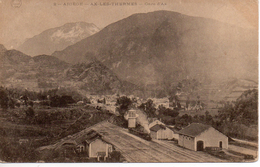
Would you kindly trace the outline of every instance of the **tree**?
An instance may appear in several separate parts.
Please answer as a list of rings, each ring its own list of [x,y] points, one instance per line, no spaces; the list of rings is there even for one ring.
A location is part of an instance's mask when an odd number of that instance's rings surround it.
[[[13,109],[15,108],[15,100],[13,98],[9,98],[8,106]]]
[[[25,106],[29,105],[27,103],[28,99],[27,95],[24,95],[20,98],[23,100],[24,100],[24,102]]]
[[[143,103],[138,107],[141,109],[146,113],[148,117],[153,117],[157,114],[155,114],[156,110],[155,106],[152,100],[151,99],[147,99],[149,100],[145,103]]]
[[[4,110],[8,108],[8,102],[9,100],[7,92],[3,87],[0,87],[0,104],[1,106]]]
[[[220,120],[225,121],[233,121],[236,115],[235,113],[234,106],[233,108],[234,104],[232,103],[229,102],[225,103],[223,108],[222,108],[218,111],[218,115],[220,119]]]
[[[172,110],[172,109],[164,107],[163,105],[159,105],[158,110],[159,114],[162,115],[174,117],[177,117],[179,115],[179,111],[178,113],[177,109]]]
[[[208,124],[212,125],[214,121],[213,122],[213,117],[210,115],[208,111],[206,111],[205,114],[205,123]]]
[[[189,115],[185,114],[185,115],[180,116],[182,117],[178,116],[175,118],[175,123],[177,127],[184,127],[188,125],[193,122],[192,117]]]
[[[116,106],[118,106],[118,110],[120,115],[123,116],[124,116],[125,112],[130,109],[130,108],[132,104],[133,103],[131,99],[126,96],[122,96],[122,97],[117,98]]]
[[[166,107],[162,106],[164,105],[159,105],[158,108],[159,115],[165,115],[167,111]]]
[[[258,122],[258,90],[254,89],[253,90],[249,90],[244,92],[236,101],[235,103],[234,110],[236,111],[236,115],[237,121],[240,121],[245,124],[257,124]],[[240,117],[240,120],[239,119]]]
[[[34,117],[35,113],[32,107],[29,107],[26,111],[25,109],[26,117],[30,117],[30,118]]]

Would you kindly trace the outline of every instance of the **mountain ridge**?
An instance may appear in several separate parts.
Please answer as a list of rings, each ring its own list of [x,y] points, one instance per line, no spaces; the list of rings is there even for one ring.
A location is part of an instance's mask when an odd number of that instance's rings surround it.
[[[100,62],[94,59],[89,63],[81,63],[74,65],[72,65],[61,60],[56,57],[48,55],[40,55],[32,57],[25,54],[19,51],[15,50],[7,50],[0,53],[1,66],[0,73],[0,84],[7,87],[24,88],[24,89],[37,91],[62,87],[67,89],[74,90],[91,94],[113,94],[121,92],[122,93],[128,93],[135,90],[135,89],[140,89],[133,84],[123,81],[116,76],[113,72]]]
[[[177,82],[187,77],[196,79],[202,82],[214,82],[222,79],[224,80],[230,77],[239,77],[257,78],[255,74],[257,55],[257,41],[256,32],[250,29],[245,29],[210,19],[198,17],[193,17],[174,12],[166,11],[159,11],[147,13],[136,14],[111,24],[104,28],[99,32],[76,43],[61,51],[55,51],[52,55],[68,62],[73,63],[88,61],[89,57],[95,57],[116,73],[120,77],[135,84],[144,86],[148,84],[161,85],[165,83],[168,85],[172,82]]]
[[[79,41],[84,38],[94,34],[100,30],[97,26],[92,23],[80,22],[75,22],[73,23],[67,23],[61,26],[53,28],[48,29],[39,34],[27,39],[24,43],[20,45],[17,49],[29,55],[34,56],[44,54],[50,55],[51,54],[55,51],[57,50],[61,50]]]

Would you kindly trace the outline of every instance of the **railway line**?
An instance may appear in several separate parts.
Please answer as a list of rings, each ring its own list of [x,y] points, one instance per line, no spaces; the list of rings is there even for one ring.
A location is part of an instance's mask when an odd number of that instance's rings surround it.
[[[199,162],[218,162],[223,161],[224,163],[224,160],[221,160],[210,155],[206,153],[202,152],[197,152],[185,149],[186,148],[182,148],[172,144],[166,141],[154,141],[157,142],[161,145],[173,151],[177,152],[177,153],[191,158],[198,161]]]
[[[160,145],[154,142],[155,143],[148,142],[150,144],[147,144],[147,142],[142,142],[139,139],[137,142],[138,145],[136,145],[130,144],[134,147],[143,148],[141,147],[146,147],[146,149],[144,149],[140,150],[146,154],[150,155],[154,159],[158,160],[158,162],[190,162],[190,157],[184,158],[186,157],[179,157],[181,156],[177,154],[179,153],[173,155],[172,152],[172,150],[165,148],[164,152],[163,150],[162,152]],[[130,143],[129,140],[125,140],[128,138],[129,139],[129,136],[125,134],[121,136],[123,137],[116,135],[118,138],[120,137],[120,140],[124,140],[124,142]],[[196,159],[192,159],[192,161],[196,161]],[[106,128],[112,129],[106,126]],[[131,141],[134,139],[131,137],[132,138],[130,141]],[[202,160],[201,162],[203,162]]]
[[[217,158],[212,156],[205,153],[201,153],[185,149],[172,144],[167,141],[147,141],[142,139],[127,132],[122,128],[107,122],[102,122],[102,124],[95,125],[91,128],[97,131],[102,134],[103,133],[104,138],[111,143],[120,150],[123,156],[130,162],[223,162],[223,160]]]
[[[155,149],[138,149],[142,152],[150,157],[154,160],[156,160],[153,162],[173,162],[174,159],[176,163],[179,160],[162,152]],[[131,145],[133,146],[131,147],[137,147],[134,145],[130,143],[132,142],[130,142],[124,138],[121,138],[121,140],[123,140],[125,142],[130,144]]]

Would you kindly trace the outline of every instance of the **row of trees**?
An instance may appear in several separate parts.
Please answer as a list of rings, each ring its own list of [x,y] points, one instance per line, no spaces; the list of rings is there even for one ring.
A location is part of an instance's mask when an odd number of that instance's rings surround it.
[[[57,89],[48,90],[44,91],[37,92],[25,90],[21,90],[16,88],[8,88],[0,87],[0,104],[1,108],[5,109],[18,107],[22,104],[26,106],[33,106],[33,101],[37,100],[41,101],[40,105],[47,105],[53,107],[63,107],[76,102],[76,100],[81,99],[82,99],[80,95],[78,93]]]

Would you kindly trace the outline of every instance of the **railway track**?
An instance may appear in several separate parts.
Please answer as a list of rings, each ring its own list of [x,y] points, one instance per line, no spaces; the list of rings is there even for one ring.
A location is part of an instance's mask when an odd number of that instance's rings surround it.
[[[104,136],[104,139],[114,145],[122,154],[128,162],[223,162],[223,160],[217,158],[207,154],[196,152],[179,147],[172,144],[166,141],[147,141],[139,137],[129,133],[127,130],[112,124],[105,120],[83,130],[71,136],[71,137],[75,139],[81,136],[91,129],[95,130]],[[64,140],[53,145],[56,148],[64,142]]]
[[[158,162],[205,162],[205,159],[201,159],[200,157],[191,155],[192,154],[186,155],[184,152],[180,153],[176,150],[169,149],[167,145],[166,147],[165,144],[162,148],[161,145],[155,142],[147,144],[147,141],[142,142],[138,140],[134,143],[138,144],[137,146],[133,144],[126,139],[129,138],[129,137],[133,139],[132,137],[126,134],[114,135],[113,133],[113,136],[117,137],[114,139],[109,138],[111,139],[109,140],[116,140],[120,143],[123,144],[128,143],[129,146],[136,148],[145,147],[147,149],[139,149],[139,151],[144,153],[152,157]],[[109,129],[110,131],[114,131],[114,133],[118,133],[118,129],[117,131],[116,128],[112,128],[107,124],[103,124],[104,129]],[[144,162],[142,159],[141,161],[137,161],[140,162]],[[138,147],[139,144],[141,146],[139,147]]]
[[[110,142],[114,145],[122,150],[123,155],[125,155],[125,154],[132,159],[134,159],[134,163],[135,162],[160,162],[157,158],[157,157],[150,155],[148,156],[146,152],[142,149],[137,148],[137,147],[132,144],[121,138],[120,139],[118,138],[119,140],[116,142]],[[110,140],[108,141],[112,141],[116,138],[109,137],[107,136],[104,138]],[[118,135],[114,135],[115,137],[119,137]],[[130,149],[125,149],[127,148],[132,148]],[[134,158],[133,157],[134,155]]]
[[[141,146],[140,147],[146,146],[144,147],[148,147],[145,149],[139,149],[139,147],[138,147],[127,140],[128,137],[129,139],[129,137],[133,139],[132,137],[127,135],[123,134],[123,136],[115,135],[118,139],[122,140],[126,143],[127,143],[133,147],[137,148],[137,149],[146,154],[147,154],[152,157],[158,161],[156,162],[177,162],[181,159],[176,159],[176,158],[167,154],[164,153],[166,152],[163,152],[148,145],[142,142],[138,141],[135,143],[137,143]],[[114,130],[115,132],[115,130],[107,126],[105,127],[111,130]],[[165,156],[162,156],[163,155]]]
[[[167,150],[163,150],[165,151],[169,153],[169,154],[167,154],[164,152],[160,151],[161,147],[162,149],[161,144],[159,147],[157,142],[151,141],[154,143],[153,146],[150,145],[145,142],[143,142],[137,141],[140,142],[142,144],[146,145],[148,147],[152,150],[159,152],[160,152],[160,153],[172,158],[173,159],[177,161],[175,162],[182,161],[183,161],[186,156],[189,159],[186,159],[186,160],[191,159],[192,159],[192,160],[197,162],[199,160],[199,162],[203,162],[206,160],[204,159],[198,159],[198,157],[194,157],[196,156],[190,154],[188,155],[187,156],[186,152],[179,153],[179,150],[173,149],[169,149],[169,147],[168,146],[164,147],[166,146],[162,147]],[[182,154],[181,155],[185,157],[180,157],[178,156],[180,155],[174,155],[179,157],[180,158],[179,159],[175,158],[177,157],[169,156],[170,153],[171,155],[172,151],[178,154]],[[108,126],[105,127],[113,130],[115,129],[113,129]],[[126,138],[129,135],[125,135]],[[158,149],[153,148],[155,147]]]
[[[188,150],[184,148],[178,148],[178,146],[174,146],[173,144],[167,143],[167,141],[155,141],[161,144],[160,145],[164,146],[165,147],[182,155],[190,157],[193,159],[194,159],[200,162],[216,162],[225,161],[223,160],[222,160],[212,156],[205,153],[199,152],[191,152],[191,150]]]
[[[123,156],[130,157],[131,161],[129,162],[143,162],[144,158],[144,154],[140,153],[140,151],[141,149],[134,147],[133,146],[133,145],[128,142],[123,141],[121,136],[115,135],[117,134],[112,134],[110,133],[109,135],[105,135],[104,138],[120,150],[122,151],[123,155]],[[100,130],[103,131],[107,131],[107,129],[110,129],[111,132],[112,130],[113,129],[106,126],[100,124],[98,128],[98,126],[93,127],[92,129],[96,130],[96,131],[100,132]],[[150,157],[145,157],[145,159],[149,158]],[[154,162],[158,162],[156,161],[151,161]]]
[[[159,146],[159,148],[158,147],[157,143],[158,144],[160,144],[152,140],[153,141],[147,141],[140,138],[129,133],[127,134],[127,132],[121,130],[121,132],[125,133],[126,134],[133,137],[134,138],[135,138],[143,143],[144,143],[149,146],[150,143],[150,146],[152,142],[153,143],[153,147],[152,148],[156,147],[159,149],[160,149],[162,148],[162,145]],[[179,157],[180,156],[178,151],[174,151],[175,150],[173,149],[168,149],[170,148],[166,146],[166,147],[164,146],[163,148],[167,150],[163,150],[166,151],[162,153],[169,152],[169,154],[173,154],[173,152],[175,153],[175,156]],[[184,154],[180,154],[184,156],[185,156],[190,159],[192,159],[197,162],[198,159],[194,158],[190,158],[193,156],[187,156]],[[182,160],[183,162],[183,158],[182,156],[181,160],[179,159],[178,158],[177,162],[180,161]],[[199,162],[203,162],[205,161],[201,161]],[[176,159],[176,158],[177,157],[173,158]],[[157,145],[154,145],[155,144]],[[177,153],[177,156],[176,154]]]
[[[176,158],[176,157],[170,155],[165,153],[165,152],[159,150],[151,147],[150,145],[148,149],[141,149],[141,151],[145,153],[146,154],[147,154],[155,159],[159,162],[180,162],[181,160]],[[124,138],[122,139],[126,141],[124,142],[129,142]],[[137,147],[135,146],[133,145],[133,147]],[[183,162],[183,159],[182,160]]]

